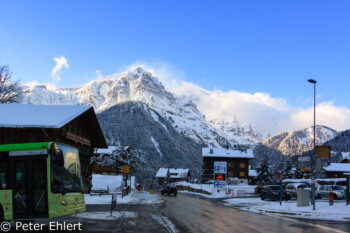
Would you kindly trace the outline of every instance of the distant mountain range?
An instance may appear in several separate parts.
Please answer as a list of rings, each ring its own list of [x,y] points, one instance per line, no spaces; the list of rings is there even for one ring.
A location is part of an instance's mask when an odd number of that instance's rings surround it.
[[[224,147],[239,144],[256,148],[255,153],[275,155],[280,158],[280,154],[288,156],[299,155],[313,148],[313,128],[311,127],[291,132],[282,132],[270,138],[268,131],[262,131],[249,124],[243,124],[234,119],[230,121],[217,120],[207,121],[204,114],[199,111],[195,103],[196,99],[167,91],[159,80],[150,73],[138,67],[125,72],[100,78],[78,88],[63,88],[49,91],[45,86],[24,87],[25,95],[22,103],[31,104],[82,105],[92,105],[95,110],[108,144],[113,146],[119,141],[123,145],[128,145],[144,151],[150,164],[144,171],[147,175],[154,174],[159,167],[166,166],[171,163],[178,167],[190,168],[195,176],[200,176],[202,162],[201,147]],[[316,126],[316,144],[322,144],[336,137],[339,133],[331,128],[323,126]],[[339,141],[339,148],[346,139]]]
[[[303,153],[313,149],[314,147],[313,140],[314,138],[313,127],[309,127],[307,128],[290,132],[282,132],[263,141],[262,144],[269,148],[279,151],[284,155],[288,155],[292,156],[296,155],[300,155]],[[316,145],[321,145],[337,136],[339,133],[335,130],[325,126],[316,125]]]

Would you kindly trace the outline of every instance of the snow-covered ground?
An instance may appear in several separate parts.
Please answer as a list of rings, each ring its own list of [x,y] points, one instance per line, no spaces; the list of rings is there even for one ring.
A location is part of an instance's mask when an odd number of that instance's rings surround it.
[[[325,220],[342,221],[350,221],[350,206],[346,205],[344,200],[336,201],[333,206],[329,206],[329,203],[326,201],[316,201],[316,209],[314,212],[312,205],[305,207],[298,207],[295,200],[289,201],[283,201],[281,206],[279,202],[262,201],[258,198],[233,198],[224,200],[226,206],[231,206],[238,207],[239,209],[248,211],[256,213],[268,214],[292,217],[300,218],[315,219]]]
[[[255,191],[255,185],[240,184],[238,185],[227,185],[225,189],[214,189],[214,188],[213,184],[193,184],[188,182],[182,181],[183,182],[179,182],[175,183],[179,186],[182,186],[189,187],[193,189],[206,191],[206,192],[210,193],[210,195],[206,194],[184,190],[178,191],[181,192],[186,192],[198,195],[204,196],[208,198],[219,198],[236,197],[240,194],[241,195],[251,196]]]
[[[151,204],[160,203],[164,201],[157,195],[152,195],[151,193],[144,191],[130,191],[132,192],[128,195],[123,197],[123,199],[121,194],[117,194],[117,204]],[[92,196],[89,194],[84,194],[85,202],[87,205],[96,204],[111,204],[112,196],[113,195],[96,195]]]

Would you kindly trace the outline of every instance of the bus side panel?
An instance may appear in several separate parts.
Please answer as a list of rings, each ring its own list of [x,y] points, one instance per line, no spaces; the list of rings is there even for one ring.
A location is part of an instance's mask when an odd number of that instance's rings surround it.
[[[62,196],[61,194],[51,194],[53,193],[49,194],[49,218],[53,218],[83,212],[87,211],[86,210],[86,205],[85,207],[84,197],[82,193],[68,193]],[[65,206],[61,205],[61,200],[63,199],[66,201],[67,205]]]
[[[50,158],[50,154],[47,159],[47,176],[48,198],[48,202],[49,218],[54,218],[86,211],[86,208],[84,199],[84,195],[81,193],[68,193],[62,196],[62,194],[56,193],[52,193],[51,190],[51,173]],[[61,205],[61,202],[63,198],[67,202],[67,206],[65,206]]]
[[[13,220],[13,209],[12,194],[12,190],[0,190],[0,202],[2,206],[4,213],[4,220],[8,220],[9,221]]]

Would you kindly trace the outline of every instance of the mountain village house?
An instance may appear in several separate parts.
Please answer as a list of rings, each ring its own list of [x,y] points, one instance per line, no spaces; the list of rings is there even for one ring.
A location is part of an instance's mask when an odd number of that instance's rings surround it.
[[[122,170],[115,168],[111,166],[103,166],[96,163],[93,163],[92,166],[92,172],[93,174],[110,175],[118,175],[122,173]],[[98,156],[106,157],[111,156],[116,147],[114,146],[108,146],[108,148],[101,148],[97,149],[93,156],[100,157]]]
[[[203,165],[202,170],[202,182],[206,182],[214,179],[214,161],[222,161],[227,162],[227,177],[238,182],[235,183],[244,183],[248,184],[249,176],[249,160],[254,158],[252,149],[241,149],[237,148],[233,149],[219,148],[202,148]]]
[[[160,168],[157,173],[155,177],[159,179],[158,180],[159,185],[163,185],[164,184],[167,177],[168,174],[170,182],[187,181],[188,181],[192,178],[191,177],[189,169],[175,168]]]
[[[107,148],[106,142],[92,106],[46,105],[33,105],[11,104],[0,104],[0,144],[28,143],[35,142],[45,142],[52,141],[62,143],[76,147],[79,151],[81,165],[82,177],[84,188],[84,192],[89,192],[91,188],[92,171],[90,163],[90,158],[93,154],[94,148]]]
[[[347,177],[343,174],[346,173],[350,173],[350,163],[332,163],[328,166],[323,168],[325,171],[326,177],[329,178],[343,178]]]

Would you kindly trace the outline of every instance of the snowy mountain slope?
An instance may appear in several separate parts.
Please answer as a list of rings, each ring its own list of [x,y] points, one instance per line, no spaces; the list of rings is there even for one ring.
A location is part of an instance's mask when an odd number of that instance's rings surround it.
[[[202,160],[201,149],[203,145],[192,140],[180,133],[164,118],[153,110],[148,107],[145,103],[141,102],[128,101],[114,106],[96,115],[97,116],[108,145],[116,145],[120,143],[123,145],[128,145],[132,148],[136,148],[141,150],[145,153],[148,163],[145,173],[150,174],[155,174],[159,167],[165,167],[171,163],[178,167],[185,167],[190,168],[193,173],[198,177],[201,172]]]
[[[282,132],[263,141],[262,144],[268,147],[276,150],[281,152],[285,155],[293,155],[302,154],[302,153],[313,149],[313,142],[314,136],[313,131],[313,127],[309,127],[307,128],[290,132]],[[321,145],[326,142],[332,139],[338,135],[338,132],[330,128],[325,126],[317,125],[316,128],[316,145]]]
[[[97,113],[101,112],[115,105],[131,101],[144,103],[147,107],[153,110],[165,119],[167,119],[178,132],[193,139],[198,143],[205,144],[215,147],[223,147],[228,144],[242,144],[255,145],[255,143],[260,141],[265,137],[261,134],[255,132],[253,128],[241,127],[238,122],[231,123],[207,122],[204,115],[199,111],[194,103],[188,97],[175,95],[165,89],[163,85],[153,76],[139,67],[137,67],[126,72],[107,76],[91,82],[79,88],[68,88],[53,90],[48,90],[42,86],[37,86],[33,88],[27,88],[25,91],[25,97],[22,103],[33,104],[69,104],[92,105]],[[157,120],[156,114],[153,114],[155,120]]]

